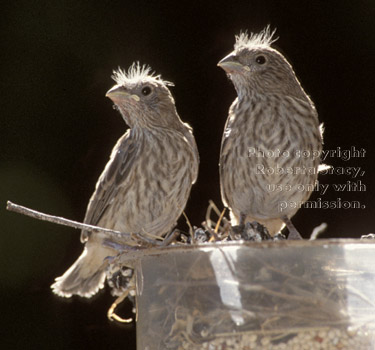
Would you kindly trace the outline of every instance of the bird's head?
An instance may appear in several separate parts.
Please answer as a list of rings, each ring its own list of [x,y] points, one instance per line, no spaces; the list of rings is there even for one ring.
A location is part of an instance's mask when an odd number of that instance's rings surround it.
[[[239,96],[250,93],[258,93],[262,94],[273,93],[279,93],[298,97],[301,94],[299,90],[301,89],[298,81],[291,66],[282,54],[270,46],[278,38],[274,38],[275,30],[271,32],[269,25],[264,30],[257,34],[252,33],[249,35],[245,32],[236,36],[236,41],[234,47],[234,51],[222,59],[218,64],[228,75],[235,87]]]
[[[112,77],[116,83],[106,94],[115,104],[125,120],[130,127],[137,126],[144,128],[156,126],[172,126],[177,122],[181,122],[177,114],[175,107],[174,100],[168,88],[172,83],[162,80],[160,75],[155,75],[148,66],[144,65],[141,66],[139,62],[134,62],[127,71],[120,69],[114,71]]]

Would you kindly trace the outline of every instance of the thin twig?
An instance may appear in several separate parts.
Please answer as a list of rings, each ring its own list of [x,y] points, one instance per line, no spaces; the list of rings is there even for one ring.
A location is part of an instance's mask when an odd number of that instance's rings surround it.
[[[213,203],[209,202],[209,206],[208,206],[206,211],[205,224],[208,226],[206,227],[212,229],[213,224],[212,226],[211,216],[212,204]]]
[[[314,228],[310,237],[310,240],[316,240],[320,234],[321,234],[326,230],[327,226],[327,224],[323,222],[318,226]]]
[[[188,225],[189,229],[189,233],[191,237],[193,243],[195,243],[194,235],[194,231],[190,221],[185,212],[186,211],[182,211],[183,216],[185,217],[186,223]]]
[[[220,216],[221,213],[214,202],[211,200],[209,200],[209,204],[213,210],[214,210],[218,217],[219,216]]]
[[[225,212],[226,210],[226,209],[225,207],[220,215],[219,220],[217,222],[215,229],[215,233],[218,233],[219,228]]]
[[[108,229],[92,225],[84,224],[76,221],[70,220],[64,218],[43,213],[28,208],[23,206],[12,203],[11,201],[7,201],[7,205],[6,209],[11,211],[31,217],[36,219],[53,223],[70,227],[81,230],[92,232],[104,232],[109,234],[123,237],[131,240],[131,234]]]

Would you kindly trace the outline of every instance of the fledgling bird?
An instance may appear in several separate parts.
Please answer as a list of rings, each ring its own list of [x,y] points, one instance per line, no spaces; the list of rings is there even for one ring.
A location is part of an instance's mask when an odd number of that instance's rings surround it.
[[[233,83],[238,96],[231,105],[222,140],[220,159],[220,179],[222,200],[231,211],[232,225],[243,225],[247,222],[256,221],[264,225],[272,236],[281,230],[285,223],[289,230],[289,239],[302,238],[289,220],[310,196],[317,180],[320,153],[322,149],[322,136],[316,110],[313,103],[301,86],[291,66],[282,54],[271,47],[275,31],[271,32],[269,26],[257,34],[242,33],[236,37],[234,51],[220,61],[218,65],[226,72]]]
[[[199,155],[191,127],[182,121],[177,113],[174,100],[168,88],[172,83],[162,80],[160,75],[155,75],[148,66],[133,63],[127,72],[121,70],[115,71],[113,77],[117,84],[105,94],[114,102],[130,129],[120,138],[113,149],[109,160],[96,185],[95,191],[90,199],[86,213],[84,223],[98,226],[126,233],[148,233],[159,237],[171,231],[186,205],[192,185],[197,179],[199,160]],[[116,250],[103,245],[103,241],[109,238],[104,232],[81,232],[81,242],[85,243],[84,251],[74,264],[51,286],[54,293],[64,297],[77,295],[88,298],[95,294],[103,287],[105,280],[105,271],[108,264],[106,257],[117,255]],[[131,244],[130,242],[114,242],[118,243]]]

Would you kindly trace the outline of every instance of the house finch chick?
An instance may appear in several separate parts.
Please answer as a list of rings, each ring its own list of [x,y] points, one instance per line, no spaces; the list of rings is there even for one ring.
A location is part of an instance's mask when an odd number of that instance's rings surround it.
[[[127,233],[147,233],[158,236],[168,233],[175,225],[186,204],[192,185],[196,180],[198,171],[199,157],[191,126],[182,122],[176,111],[174,100],[167,86],[171,84],[154,75],[148,67],[134,63],[127,72],[121,70],[115,71],[113,77],[117,84],[105,94],[114,102],[130,129],[119,139],[112,152],[110,159],[98,181],[94,192],[89,202],[84,222],[90,224]],[[108,264],[106,257],[116,255],[116,250],[102,245],[108,237],[105,233],[81,231],[81,242],[85,243],[84,251],[77,260],[51,287],[56,294],[67,298],[75,294],[85,297],[91,297],[104,285],[106,268]],[[126,242],[113,242],[116,243],[133,244],[126,239]]]
[[[322,147],[322,139],[317,114],[314,105],[301,86],[292,68],[283,55],[271,47],[274,33],[268,27],[259,33],[249,35],[242,33],[236,37],[234,51],[220,61],[218,65],[226,72],[233,83],[238,96],[231,105],[222,140],[220,160],[220,179],[222,200],[231,211],[232,225],[255,221],[264,225],[272,235],[280,231],[286,223],[289,230],[289,238],[302,238],[289,220],[310,196],[316,182]]]

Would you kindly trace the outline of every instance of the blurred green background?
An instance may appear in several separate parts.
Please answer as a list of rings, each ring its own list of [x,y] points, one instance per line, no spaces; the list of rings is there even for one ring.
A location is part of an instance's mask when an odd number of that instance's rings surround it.
[[[99,349],[118,347],[135,350],[135,328],[133,324],[121,326],[108,322],[106,312],[113,299],[107,289],[91,300],[75,298],[66,301],[51,294],[49,287],[55,277],[61,275],[79,255],[82,249],[77,231],[4,211],[7,200],[48,213],[78,220],[83,219],[88,199],[116,141],[126,131],[126,124],[103,95],[114,83],[111,79],[112,70],[120,66],[127,69],[134,60],[150,64],[155,71],[176,84],[172,91],[181,118],[193,126],[201,156],[200,177],[192,192],[186,211],[192,223],[198,226],[204,218],[208,200],[213,199],[221,209],[217,163],[221,137],[229,106],[235,97],[234,88],[216,63],[232,50],[235,35],[241,30],[258,31],[268,24],[277,28],[277,46],[291,62],[306,91],[310,94],[325,125],[325,149],[348,149],[352,146],[366,149],[366,157],[346,160],[331,156],[326,162],[337,167],[360,167],[365,172],[362,177],[354,179],[344,175],[320,176],[321,182],[329,185],[361,180],[367,191],[334,191],[331,186],[324,196],[315,193],[311,199],[357,201],[366,207],[362,209],[303,209],[294,217],[295,226],[307,237],[315,226],[325,221],[329,227],[323,237],[356,237],[374,231],[374,117],[375,2],[371,0],[347,1],[270,1],[204,2],[106,1],[95,2],[66,0],[62,1],[1,1],[0,41],[1,45],[0,151],[0,318],[2,322],[0,343],[1,349]],[[125,305],[120,312],[130,316],[130,305]],[[182,219],[180,228],[186,228]]]

